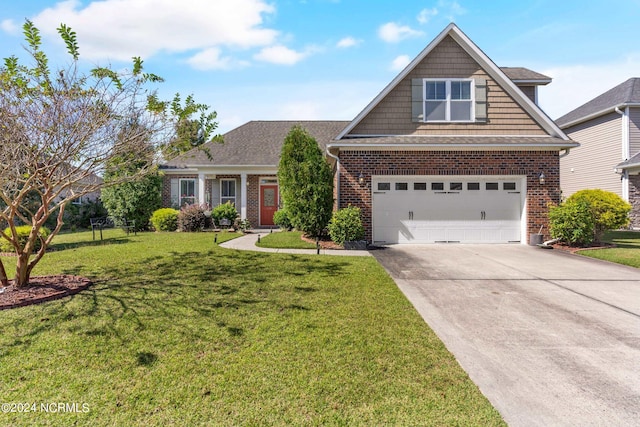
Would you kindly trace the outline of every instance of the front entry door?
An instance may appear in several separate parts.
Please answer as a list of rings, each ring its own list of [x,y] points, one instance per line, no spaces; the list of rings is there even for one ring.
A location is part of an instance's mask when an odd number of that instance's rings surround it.
[[[278,210],[278,185],[264,185],[260,187],[260,226],[267,226],[274,225],[273,218],[274,213]]]

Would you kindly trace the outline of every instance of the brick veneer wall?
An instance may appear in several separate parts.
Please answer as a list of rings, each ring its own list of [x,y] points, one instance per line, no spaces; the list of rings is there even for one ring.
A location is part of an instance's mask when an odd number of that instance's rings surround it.
[[[640,175],[629,175],[629,201],[632,205],[632,209],[629,215],[630,217],[630,227],[635,228],[640,228]]]
[[[528,243],[530,233],[537,233],[542,225],[545,239],[549,238],[548,219],[548,205],[560,202],[559,177],[559,157],[557,151],[341,151],[340,156],[341,171],[340,178],[340,208],[350,204],[361,208],[367,240],[372,241],[372,214],[371,179],[372,175],[427,175],[442,176],[461,175],[465,176],[518,175],[527,177],[527,234],[525,238]],[[357,178],[361,172],[365,177],[366,185],[360,185]],[[545,173],[545,184],[541,185],[539,181],[540,171]]]

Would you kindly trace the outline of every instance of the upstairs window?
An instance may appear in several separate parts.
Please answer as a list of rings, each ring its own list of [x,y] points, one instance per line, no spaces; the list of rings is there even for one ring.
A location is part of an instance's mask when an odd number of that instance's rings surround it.
[[[425,122],[468,122],[473,121],[473,109],[474,103],[473,94],[473,81],[468,79],[424,79],[424,111],[423,116]]]

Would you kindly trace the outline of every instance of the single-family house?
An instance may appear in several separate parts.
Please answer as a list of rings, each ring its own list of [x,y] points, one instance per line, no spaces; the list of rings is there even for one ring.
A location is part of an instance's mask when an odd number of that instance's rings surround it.
[[[368,241],[377,244],[455,242],[480,243],[528,243],[530,234],[542,232],[548,236],[548,206],[560,202],[560,157],[577,145],[537,105],[537,87],[550,83],[550,78],[525,68],[500,68],[454,24],[450,24],[350,122],[250,122],[224,135],[224,144],[209,143],[211,158],[195,149],[165,164],[164,203],[170,205],[198,202],[214,205],[232,199],[242,215],[257,226],[270,226],[272,212],[278,205],[277,163],[283,140],[292,125],[301,124],[316,138],[334,167],[336,203],[338,209],[350,205],[360,207]]]
[[[613,192],[632,204],[633,209],[630,215],[632,228],[640,228],[640,78],[631,78],[607,91],[559,118],[555,121],[570,137],[581,145],[579,149],[572,151],[571,155],[561,159],[561,188],[563,197],[567,197],[579,190],[597,188]]]

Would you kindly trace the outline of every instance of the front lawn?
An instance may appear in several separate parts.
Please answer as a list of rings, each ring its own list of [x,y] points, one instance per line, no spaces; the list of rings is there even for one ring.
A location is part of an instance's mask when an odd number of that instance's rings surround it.
[[[92,242],[90,232],[58,236],[56,248],[40,264],[35,274],[79,274],[94,278],[95,285],[75,296],[39,305],[0,311],[0,403],[36,403],[36,412],[0,412],[0,425],[125,425],[129,426],[212,425],[505,425],[499,416],[373,257],[307,256],[234,251],[215,246],[212,233],[143,233],[127,236],[115,229],[104,242]],[[64,411],[44,412],[41,405],[62,404]],[[221,233],[218,242],[234,236]],[[12,259],[2,258],[9,268]]]
[[[261,236],[261,241],[255,244],[257,246],[267,248],[272,248],[281,249],[285,248],[294,249],[316,249],[316,244],[302,240],[301,237],[303,233],[298,231],[282,231],[268,234]]]
[[[609,243],[614,243],[617,247],[608,249],[585,250],[578,252],[582,255],[609,261],[634,267],[640,268],[640,232],[628,231],[608,231],[602,240]]]

